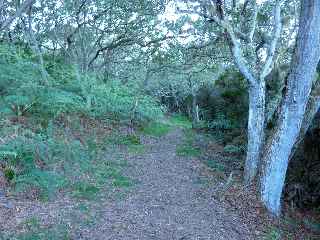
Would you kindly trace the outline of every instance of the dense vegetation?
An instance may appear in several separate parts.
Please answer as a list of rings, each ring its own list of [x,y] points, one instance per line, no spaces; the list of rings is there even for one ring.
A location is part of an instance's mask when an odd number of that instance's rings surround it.
[[[195,144],[192,133],[200,133],[212,140],[223,149],[223,154],[233,156],[232,163],[218,163],[206,160],[207,166],[232,175],[234,166],[242,172],[245,186],[252,186],[269,213],[280,216],[282,199],[293,208],[318,209],[320,205],[319,164],[319,136],[320,10],[320,0],[260,1],[137,1],[102,1],[98,0],[52,1],[27,0],[23,1],[1,1],[0,7],[0,198],[2,193],[24,199],[51,201],[61,196],[84,199],[94,199],[105,189],[127,188],[135,183],[122,172],[127,164],[122,157],[119,148],[137,155],[145,150],[139,136],[146,135],[160,137],[177,128],[185,129],[186,139],[176,150],[176,155],[199,157],[205,151],[201,143]]]
[[[87,191],[95,191],[95,186],[90,187],[86,181],[81,185],[72,186],[72,179],[88,174],[94,174],[93,179],[98,182],[110,177],[118,177],[117,170],[101,160],[101,149],[107,138],[99,135],[98,129],[92,128],[90,134],[84,132],[90,129],[86,129],[82,122],[99,121],[112,124],[121,122],[129,124],[139,124],[164,117],[162,110],[157,102],[150,97],[142,94],[133,86],[127,86],[115,81],[106,81],[101,77],[94,75],[78,79],[72,65],[64,63],[60,60],[52,61],[49,58],[46,62],[46,70],[48,74],[48,81],[45,85],[41,81],[41,75],[31,53],[26,49],[20,46],[1,45],[1,134],[1,144],[0,151],[2,159],[1,163],[4,175],[17,192],[30,192],[30,188],[38,193],[37,198],[48,199],[55,195],[57,190],[70,187]]]

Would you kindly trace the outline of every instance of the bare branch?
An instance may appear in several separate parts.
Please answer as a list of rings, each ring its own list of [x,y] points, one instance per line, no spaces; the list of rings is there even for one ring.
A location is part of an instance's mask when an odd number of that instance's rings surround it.
[[[258,11],[259,9],[257,4],[255,0],[254,1],[254,7],[253,22],[251,27],[251,31],[249,33],[249,42],[252,42],[253,40],[254,34],[256,29],[257,21]]]
[[[281,35],[282,26],[281,17],[281,9],[280,2],[281,1],[277,0],[275,5],[274,14],[274,35],[272,40],[268,49],[268,55],[264,66],[260,74],[260,80],[264,79],[272,70],[272,65],[274,62],[274,57],[276,49],[276,47]]]

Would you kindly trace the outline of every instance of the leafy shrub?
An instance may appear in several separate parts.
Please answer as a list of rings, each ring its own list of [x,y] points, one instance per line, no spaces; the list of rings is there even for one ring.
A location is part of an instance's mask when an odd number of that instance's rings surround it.
[[[99,79],[99,76],[92,74],[82,75],[76,72],[76,67],[66,64],[59,58],[53,61],[47,57],[46,66],[49,76],[49,83],[45,86],[41,81],[41,75],[39,70],[36,65],[25,51],[13,51],[8,46],[0,45],[0,51],[4,54],[0,56],[0,73],[0,91],[1,95],[0,102],[1,112],[4,114],[12,114],[19,116],[29,114],[41,118],[45,117],[50,118],[54,118],[62,114],[75,113],[79,113],[99,118],[107,118],[138,123],[157,119],[162,117],[163,110],[153,98],[144,94],[137,88],[133,86],[124,85],[115,79],[107,83]]]
[[[47,201],[53,198],[58,190],[62,189],[66,185],[67,181],[64,177],[52,171],[46,171],[38,169],[32,169],[32,170],[17,176],[14,181],[14,183],[16,186],[16,191],[28,194],[30,191],[31,193],[33,189],[36,190],[36,196],[28,196],[34,198],[39,198],[42,200]]]
[[[216,119],[215,119],[209,122],[208,123],[208,128],[212,130],[229,130],[233,129],[233,126],[230,121],[231,120],[220,118]]]
[[[205,164],[210,168],[216,171],[224,172],[226,168],[224,164],[220,163],[213,159],[209,159],[205,161]]]
[[[58,191],[63,189],[70,190],[73,196],[86,198],[85,195],[92,190],[84,186],[73,185],[77,182],[87,183],[99,188],[107,184],[113,185],[115,187],[124,187],[130,183],[130,179],[126,178],[122,175],[121,170],[124,165],[116,164],[106,158],[102,150],[104,146],[97,141],[96,136],[88,136],[85,145],[71,136],[65,130],[50,122],[46,131],[36,134],[26,129],[18,129],[19,136],[11,139],[0,145],[0,151],[3,157],[0,160],[7,170],[6,175],[16,193],[21,194],[27,197],[40,199],[45,201],[53,199]],[[138,144],[140,139],[134,136],[125,138],[125,143],[130,143]],[[6,134],[11,134],[6,130]]]
[[[74,182],[87,183],[99,188],[104,184],[109,183],[116,187],[123,187],[131,185],[131,181],[121,174],[121,166],[112,165],[102,154],[104,146],[98,141],[96,136],[87,137],[83,142],[75,138],[68,126],[58,125],[59,120],[68,117],[90,117],[96,119],[110,119],[120,122],[148,125],[149,122],[163,118],[163,108],[151,97],[146,95],[139,89],[133,85],[125,85],[115,79],[105,82],[95,74],[81,75],[73,65],[67,64],[60,57],[53,59],[45,55],[45,67],[49,75],[47,83],[43,83],[39,65],[32,55],[30,49],[24,49],[0,44],[0,119],[11,119],[8,124],[4,125],[0,122],[0,136],[16,136],[0,142],[0,160],[5,170],[5,175],[17,193],[23,193],[35,191],[40,199],[49,200],[62,188],[77,192],[90,192],[92,188],[84,186],[75,186]],[[129,151],[141,153],[144,149],[137,135],[128,135],[113,140],[115,144],[127,145]],[[168,126],[156,130],[156,134],[167,132]]]
[[[142,94],[137,91],[131,89],[127,86],[121,85],[117,82],[113,82],[113,83],[94,86],[92,90],[92,97],[93,101],[91,113],[94,117],[110,116],[109,117],[119,120],[130,120],[138,122],[148,121],[157,119],[162,117],[162,110],[154,99],[148,96]]]
[[[244,147],[232,145],[233,144],[229,144],[224,147],[224,151],[227,153],[236,154],[243,153],[245,151]]]

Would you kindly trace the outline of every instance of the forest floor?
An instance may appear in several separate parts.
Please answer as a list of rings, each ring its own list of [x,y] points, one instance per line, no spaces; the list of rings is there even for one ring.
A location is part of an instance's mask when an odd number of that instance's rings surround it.
[[[125,176],[132,179],[132,183],[125,187],[112,188],[108,186],[96,197],[92,199],[75,199],[63,194],[57,200],[48,202],[29,200],[9,199],[12,207],[6,208],[0,207],[0,239],[61,239],[142,240],[211,240],[228,239],[232,240],[243,239],[279,239],[277,233],[267,226],[272,221],[258,220],[262,208],[250,196],[245,193],[235,196],[235,187],[231,185],[235,178],[231,175],[223,176],[209,168],[201,159],[196,149],[185,148],[188,138],[182,128],[175,128],[165,135],[160,137],[141,135],[141,142],[143,147],[134,151],[119,148],[117,153],[126,163],[124,170]],[[110,158],[113,154],[106,152],[106,158]]]

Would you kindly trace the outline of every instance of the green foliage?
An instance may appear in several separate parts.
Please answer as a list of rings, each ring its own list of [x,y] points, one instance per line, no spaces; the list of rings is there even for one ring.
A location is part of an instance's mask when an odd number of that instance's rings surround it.
[[[100,142],[95,134],[85,137],[84,141],[75,138],[72,131],[58,122],[65,118],[88,117],[96,119],[110,119],[117,122],[134,123],[144,125],[151,121],[163,118],[163,108],[151,97],[146,95],[133,83],[124,84],[114,78],[107,81],[98,74],[88,73],[84,74],[80,73],[76,66],[66,63],[64,57],[57,56],[54,58],[44,55],[46,71],[49,75],[47,84],[43,82],[39,65],[37,60],[30,49],[17,46],[11,46],[0,43],[0,115],[1,119],[11,118],[29,122],[29,125],[9,123],[0,127],[0,136],[8,136],[5,142],[0,145],[0,162],[5,165],[4,174],[11,184],[16,193],[34,193],[34,197],[44,200],[51,200],[62,188],[70,190],[73,196],[84,197],[95,193],[106,184],[110,184],[116,187],[126,187],[132,184],[130,179],[125,178],[121,173],[122,166],[114,164],[103,155],[106,146]],[[110,137],[107,142],[128,147],[128,151],[134,153],[142,153],[144,149],[137,135],[120,136]],[[154,131],[152,123],[148,129],[153,134],[160,135],[167,130],[162,125]],[[81,128],[76,130],[81,132]]]
[[[210,168],[216,171],[223,172],[224,172],[226,168],[225,165],[222,164],[213,159],[209,159],[205,161],[205,164]]]
[[[9,239],[24,240],[70,240],[71,238],[70,233],[69,235],[69,230],[66,226],[61,224],[57,225],[47,226],[41,226],[41,225],[38,219],[34,217],[32,217],[23,223],[22,226],[26,229],[25,233],[18,234],[16,237],[12,236],[13,237]]]
[[[197,146],[195,146],[195,137],[196,139],[195,131],[191,129],[184,129],[184,140],[182,144],[177,146],[176,150],[176,154],[179,156],[180,156],[199,157],[201,154],[202,153],[200,148]]]
[[[192,122],[185,116],[176,114],[174,115],[170,117],[169,116],[168,124],[173,126],[175,127],[179,127],[187,129],[191,129],[192,127]]]
[[[240,74],[231,68],[223,74],[216,80],[214,85],[207,85],[202,88],[199,94],[199,104],[203,114],[203,118],[207,123],[207,129],[215,132],[220,131],[224,133],[233,131],[234,129],[245,128],[247,123],[248,103],[247,86],[246,82]]]
[[[126,146],[129,153],[136,154],[142,154],[145,150],[145,146],[141,143],[140,136],[135,134],[121,135],[121,133],[116,133],[106,138],[105,142],[108,144],[116,145],[121,146]]]
[[[114,134],[106,139],[106,142],[109,143],[119,145],[128,145],[126,146],[133,145],[140,145],[141,143],[140,138],[139,136],[134,134],[122,135],[118,133],[116,134]]]
[[[0,58],[0,76],[0,94],[1,92],[0,105],[1,113],[6,115],[13,114],[17,116],[30,115],[40,118],[54,118],[63,114],[79,113],[98,118],[109,118],[124,121],[132,121],[138,123],[157,119],[162,116],[163,110],[153,98],[142,93],[137,87],[130,85],[125,85],[116,80],[109,82],[105,82],[99,79],[99,76],[91,74],[81,75],[74,66],[66,64],[60,57],[56,60],[47,59],[46,63],[47,71],[49,74],[48,84],[43,84],[39,69],[34,67],[35,63],[22,52],[13,51],[4,45],[1,45],[4,53]]]
[[[129,146],[128,147],[129,154],[130,153],[139,155],[144,153],[146,150],[145,146],[143,145],[131,145]]]
[[[76,182],[72,187],[72,191],[71,195],[74,197],[79,198],[90,200],[96,199],[95,198],[96,196],[100,190],[99,188],[92,184],[85,182]]]
[[[16,186],[16,191],[21,192],[28,194],[30,192],[34,192],[31,190],[36,190],[37,196],[28,196],[34,198],[38,198],[44,201],[47,201],[54,198],[57,191],[61,189],[66,186],[67,181],[65,177],[58,174],[52,171],[45,171],[38,169],[31,169],[31,170],[23,174],[17,176],[13,182]]]
[[[224,147],[224,151],[227,153],[236,154],[243,153],[244,151],[243,147],[236,146],[231,144],[229,144]]]
[[[105,83],[100,82],[96,79],[90,78],[80,84],[85,86],[81,86],[81,94],[84,99],[86,99],[87,107],[90,115],[96,118],[106,117],[117,120],[126,121],[132,121],[138,123],[157,119],[162,116],[162,110],[157,102],[152,98],[143,94],[133,86],[124,85],[117,81]],[[89,84],[85,84],[86,81],[91,83]]]
[[[146,126],[141,129],[142,133],[148,135],[156,137],[159,137],[164,136],[169,133],[172,129],[173,128],[169,125],[165,123],[155,122],[151,122]]]
[[[263,239],[266,240],[280,240],[282,239],[280,230],[276,228],[271,228],[267,234],[265,235]]]
[[[4,170],[3,172],[5,177],[9,182],[13,180],[15,177],[15,171],[12,167],[8,166],[4,169]]]
[[[17,131],[20,135],[9,140],[4,144],[0,144],[0,150],[3,156],[1,160],[7,170],[5,174],[16,193],[21,193],[25,195],[34,194],[34,196],[28,196],[46,201],[55,198],[57,192],[63,189],[70,190],[72,195],[76,197],[84,197],[95,194],[91,191],[95,189],[82,185],[77,185],[74,183],[87,183],[99,189],[108,184],[117,183],[113,186],[120,187],[130,185],[127,183],[122,184],[124,177],[121,172],[124,165],[115,163],[114,160],[108,160],[104,154],[104,145],[99,143],[98,139],[94,134],[87,137],[85,145],[73,138],[62,128],[49,122],[47,129],[37,134],[21,127],[15,128],[11,131]],[[121,143],[130,144],[140,144],[140,139],[136,136],[126,136]],[[10,130],[5,130],[6,134],[10,135]],[[129,178],[126,182],[130,182]]]
[[[194,130],[190,129],[184,129],[183,134],[184,132],[184,143],[189,145],[193,145],[195,141],[196,137],[196,132]]]
[[[199,148],[184,144],[185,145],[181,145],[177,147],[176,152],[178,156],[184,156],[197,157],[201,155],[201,150]]]
[[[208,122],[208,128],[212,130],[230,130],[234,128],[234,127],[231,122],[231,121],[227,119],[223,116],[218,116],[217,118],[212,120]]]
[[[133,184],[132,180],[130,178],[120,175],[118,177],[114,178],[112,185],[119,188],[124,188],[131,187]]]
[[[310,218],[311,219],[305,218],[303,220],[304,225],[309,229],[315,232],[320,233],[320,222],[318,221],[316,221]]]
[[[66,179],[59,174],[49,170],[40,169],[40,162],[36,164],[36,156],[40,159],[37,161],[41,161],[42,156],[36,154],[40,154],[39,148],[43,143],[41,141],[41,137],[37,136],[33,138],[19,137],[8,142],[0,148],[15,152],[16,154],[3,159],[6,166],[5,171],[6,176],[12,183],[16,192],[26,193],[34,191],[37,192],[37,196],[33,196],[44,200],[48,200],[52,198],[58,190],[62,188],[66,183]]]

